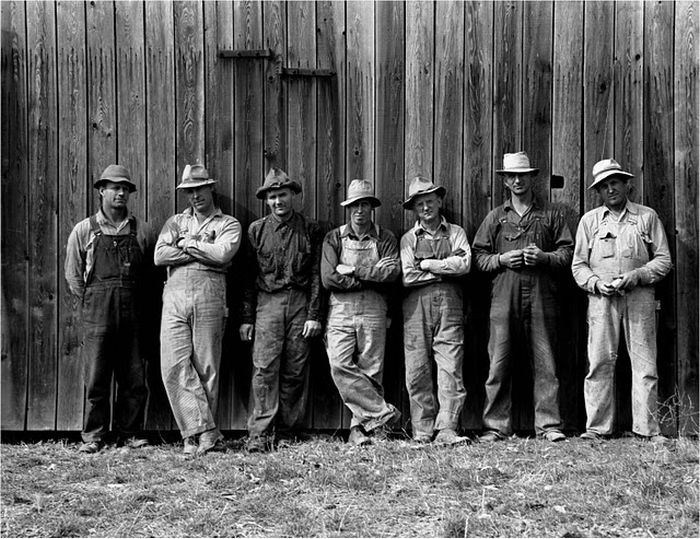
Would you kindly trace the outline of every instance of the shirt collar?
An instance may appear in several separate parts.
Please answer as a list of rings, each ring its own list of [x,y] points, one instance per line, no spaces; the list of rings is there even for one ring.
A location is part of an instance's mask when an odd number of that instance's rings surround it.
[[[376,227],[375,223],[371,223],[370,227],[367,233],[364,234],[362,238],[358,237],[355,233],[350,223],[348,222],[341,228],[340,233],[341,238],[352,236],[356,239],[361,240],[367,237],[378,238]]]
[[[619,213],[621,218],[625,213],[629,213],[635,215],[639,215],[639,205],[633,202],[628,199],[623,210]],[[602,218],[604,218],[613,213],[608,208],[604,203],[598,208]]]
[[[127,212],[127,216],[125,220],[115,225],[115,223],[108,218],[101,207],[100,207],[96,215],[96,220],[99,225],[104,225],[112,227],[117,230],[121,230],[129,221],[133,217],[133,213]]]
[[[220,208],[216,207],[214,211],[207,219],[212,218],[219,217],[223,216],[223,212]],[[190,206],[183,211],[183,213],[191,217],[195,217],[194,213],[194,209]]]
[[[418,234],[429,233],[427,229],[424,228],[419,220],[417,220],[413,228],[413,233]],[[448,223],[445,217],[441,216],[440,226],[439,224],[438,230],[447,231],[448,229]]]
[[[533,197],[532,203],[524,215],[532,211],[538,210],[542,209],[542,205],[537,197]],[[509,196],[505,201],[503,205],[505,211],[515,211],[515,210],[512,204],[512,200]]]
[[[284,227],[290,226],[297,217],[297,212],[294,210],[292,210],[292,214],[289,219],[285,220],[280,219],[273,213],[269,213],[267,217],[269,223],[271,223],[275,230],[278,230]]]

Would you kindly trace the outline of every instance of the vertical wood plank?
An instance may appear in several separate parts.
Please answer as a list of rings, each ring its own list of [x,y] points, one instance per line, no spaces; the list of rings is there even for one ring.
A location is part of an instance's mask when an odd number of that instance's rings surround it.
[[[175,155],[176,132],[175,127],[175,85],[174,24],[173,4],[169,2],[145,2],[145,48],[146,78],[145,83],[146,153],[147,216],[156,233],[159,233],[164,223],[175,211],[176,160]],[[174,422],[160,372],[159,341],[160,315],[160,293],[166,273],[160,272],[160,283],[154,285],[154,315],[147,367],[149,391],[145,428],[149,430],[169,430],[174,428]]]
[[[281,70],[286,60],[286,2],[278,0],[264,2],[263,7],[265,47],[273,52],[274,58],[265,64],[265,98],[264,153],[266,161],[265,171],[274,165],[286,171],[287,167],[286,154],[286,92],[280,77]]]
[[[81,3],[59,1],[57,5],[58,86],[60,90],[58,97],[58,130],[61,135],[59,140],[58,171],[60,187],[58,191],[59,219],[58,266],[60,276],[58,280],[59,298],[59,332],[57,421],[55,426],[59,430],[80,430],[82,426],[83,402],[83,383],[80,352],[81,334],[80,307],[68,288],[63,271],[68,236],[75,224],[87,216],[87,200],[92,186],[88,185],[87,157],[87,82],[85,24],[85,5]]]
[[[562,187],[550,189],[552,202],[560,206],[565,213],[570,231],[575,234],[581,210],[581,192],[585,187],[582,182],[582,137],[583,57],[570,51],[583,50],[583,24],[584,6],[582,1],[556,2],[554,8],[554,30],[553,45],[554,55],[552,137],[552,175],[561,177]],[[560,284],[560,296],[561,322],[559,330],[558,367],[561,415],[565,430],[578,430],[585,422],[582,381],[586,373],[586,331],[585,314],[587,306],[587,297],[577,286],[569,272]]]
[[[146,145],[145,72],[144,47],[144,7],[142,3],[121,0],[115,2],[115,33],[117,97],[117,161],[128,167],[137,189],[130,197],[129,202],[130,211],[140,218],[145,220],[147,213],[146,171],[146,155],[144,151]]]
[[[522,150],[522,90],[522,15],[523,5],[518,2],[495,2],[494,43],[494,82],[493,159],[494,171],[502,168],[503,154],[516,152]],[[507,193],[500,176],[494,174],[492,203],[494,207],[502,203]]]
[[[523,2],[523,69],[522,126],[523,138],[521,146],[527,153],[532,163],[541,170],[533,186],[533,190],[538,198],[548,201],[551,172],[552,91],[552,61],[553,1],[529,1]]]
[[[699,147],[698,140],[698,65],[700,21],[697,2],[689,1],[680,1],[675,3],[674,66],[674,87],[675,121],[674,125],[675,157],[674,163],[675,173],[676,242],[677,316],[677,383],[679,403],[678,413],[679,433],[686,435],[697,435],[699,430],[698,417],[698,315],[698,175],[700,171],[698,164]]]
[[[2,191],[3,207],[14,211],[2,211],[2,241],[1,246],[2,274],[2,352],[0,377],[2,381],[1,402],[1,421],[3,429],[21,430],[25,427],[27,396],[27,376],[28,354],[27,340],[28,320],[28,244],[16,238],[28,238],[28,203],[29,189],[27,123],[28,116],[27,87],[26,3],[22,2],[3,2],[0,6],[0,18],[2,22],[1,73],[3,83],[1,91]]]
[[[304,214],[311,218],[316,218],[316,94],[317,84],[314,77],[286,77],[283,83],[287,88],[287,173],[302,185],[301,197],[297,197],[297,207]],[[316,68],[316,32],[315,9],[313,1],[300,1],[287,3],[287,34],[295,37],[287,42],[287,66],[294,68]]]
[[[615,2],[615,67],[614,74],[616,78],[614,96],[615,107],[614,116],[614,157],[624,169],[635,175],[634,184],[637,192],[631,197],[639,202],[643,202],[643,151],[644,147],[642,138],[643,122],[643,95],[642,72],[643,68],[644,2],[637,0]]]
[[[493,158],[492,153],[493,128],[492,124],[494,55],[494,3],[490,1],[465,3],[465,78],[464,159],[463,222],[468,238],[472,241],[476,231],[491,207],[492,193],[491,183]],[[464,378],[468,396],[463,414],[463,423],[466,428],[477,429],[482,425],[482,411],[485,393],[484,384],[488,374],[489,360],[487,349],[489,325],[489,299],[490,283],[488,275],[472,271],[465,286],[465,300],[467,312],[467,323],[465,329],[465,353]]]
[[[88,111],[89,127],[88,144],[89,154],[88,169],[91,187],[99,177],[108,164],[116,163],[117,158],[116,135],[116,121],[115,47],[114,40],[114,7],[113,2],[89,2],[86,7],[88,66]],[[99,197],[96,190],[91,189],[88,211],[93,214],[99,207]]]
[[[203,16],[201,3],[190,1],[175,1],[173,5],[175,30],[175,84],[177,137],[176,142],[176,174],[179,178],[186,164],[204,163],[204,85]],[[186,207],[184,195],[176,201],[179,209]]]
[[[347,130],[346,177],[348,181],[357,178],[374,179],[374,132],[375,82],[374,39],[375,31],[374,10],[365,2],[352,0],[346,3],[347,29]]]
[[[676,259],[675,252],[674,177],[673,154],[674,137],[673,114],[673,56],[674,52],[673,33],[673,3],[656,1],[644,3],[644,28],[643,43],[644,57],[643,90],[643,132],[642,143],[644,171],[643,184],[643,203],[655,209],[662,219],[671,250],[672,260]],[[656,287],[656,296],[660,303],[657,338],[657,363],[659,375],[659,400],[672,408],[663,407],[663,430],[669,434],[675,434],[677,426],[674,420],[673,399],[676,383],[675,363],[677,355],[676,344],[676,327],[675,274],[672,273]],[[643,178],[637,178],[636,182],[641,183]]]
[[[253,59],[240,59],[235,62],[234,68],[235,90],[234,102],[235,134],[234,150],[235,174],[235,214],[245,228],[254,220],[261,216],[261,203],[255,198],[255,191],[263,182],[263,135],[262,131],[263,121],[263,74],[261,61]],[[234,9],[234,45],[236,49],[247,50],[263,48],[262,11],[261,1],[246,1],[236,2]]]
[[[585,2],[584,27],[584,85],[583,108],[583,176],[585,187],[583,198],[584,212],[599,205],[598,194],[586,188],[591,182],[591,173],[593,165],[599,160],[612,156],[614,147],[613,117],[614,113],[613,94],[613,36],[614,4],[609,2]]]
[[[434,93],[435,105],[433,142],[434,150],[434,162],[433,173],[434,181],[448,189],[444,207],[445,215],[449,221],[462,225],[464,224],[462,209],[463,190],[462,169],[463,143],[464,53],[465,20],[464,13],[465,4],[460,2],[435,2],[435,19],[441,23],[435,25],[435,72]]]
[[[29,204],[32,214],[29,224],[29,306],[30,310],[29,343],[27,430],[50,430],[55,429],[57,388],[57,239],[58,181],[56,165],[58,161],[57,146],[57,96],[55,4],[33,2],[27,4],[27,44],[30,51],[28,81],[29,129]]]

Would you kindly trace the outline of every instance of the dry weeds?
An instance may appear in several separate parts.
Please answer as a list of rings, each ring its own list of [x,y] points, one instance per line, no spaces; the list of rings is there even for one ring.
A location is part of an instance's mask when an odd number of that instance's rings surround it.
[[[195,459],[183,459],[180,445],[165,444],[138,450],[109,448],[96,455],[78,455],[76,444],[64,442],[2,444],[1,536],[179,537],[260,536],[295,537],[310,536],[577,537],[699,537],[698,445],[696,440],[680,439],[663,449],[635,439],[620,439],[591,444],[573,438],[556,445],[542,441],[516,438],[497,444],[478,444],[456,448],[416,447],[401,440],[367,448],[353,449],[337,439],[323,436],[264,455],[244,453],[241,440],[230,441],[226,452]]]

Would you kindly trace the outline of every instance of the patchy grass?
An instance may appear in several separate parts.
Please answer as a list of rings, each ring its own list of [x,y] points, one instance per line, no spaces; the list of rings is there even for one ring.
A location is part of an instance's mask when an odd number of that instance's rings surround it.
[[[680,438],[663,449],[635,439],[619,439],[590,444],[573,438],[559,444],[515,437],[505,442],[448,448],[416,446],[401,440],[360,449],[350,447],[335,438],[320,436],[309,442],[291,445],[271,454],[248,454],[242,450],[242,440],[228,441],[228,451],[196,459],[184,459],[179,444],[166,444],[135,450],[108,448],[96,455],[77,454],[77,444],[61,442],[2,444],[1,536],[97,537],[305,536],[580,537],[642,536],[699,537],[698,441]]]

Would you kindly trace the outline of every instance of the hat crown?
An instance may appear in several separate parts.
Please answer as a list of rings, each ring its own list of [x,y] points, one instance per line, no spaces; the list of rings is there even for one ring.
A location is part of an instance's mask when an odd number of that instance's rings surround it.
[[[190,166],[189,174],[189,178],[194,179],[209,179],[209,174],[207,170],[203,165],[199,164],[194,165]]]
[[[592,171],[593,177],[597,176],[603,172],[607,172],[613,170],[623,171],[621,165],[615,160],[611,158],[601,160],[594,164]]]
[[[283,184],[291,180],[290,179],[286,172],[276,167],[272,167],[268,172],[265,179],[265,185],[269,187],[275,184]]]
[[[100,178],[101,180],[118,181],[131,180],[130,172],[125,166],[117,164],[109,164],[105,169],[102,174]]]
[[[347,199],[358,199],[364,197],[374,196],[374,187],[371,181],[364,179],[354,179],[350,184],[347,191]]]
[[[207,185],[215,184],[217,181],[210,177],[206,168],[200,164],[190,165],[188,164],[184,167],[180,183],[177,187],[177,189],[187,189],[201,187]]]
[[[532,169],[528,155],[523,151],[515,153],[508,153],[504,154],[503,159],[503,169],[507,171],[508,170]]]
[[[409,189],[408,194],[409,199],[423,192],[428,190],[435,189],[435,184],[429,179],[425,177],[421,176],[417,176],[412,179],[409,185]]]

